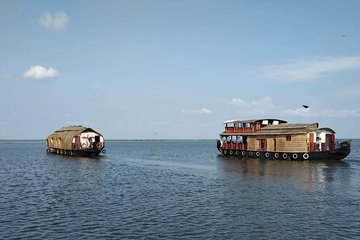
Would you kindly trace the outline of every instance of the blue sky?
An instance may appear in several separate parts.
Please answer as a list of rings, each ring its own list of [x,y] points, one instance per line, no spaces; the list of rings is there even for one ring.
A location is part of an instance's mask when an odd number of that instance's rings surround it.
[[[83,124],[102,132],[107,139],[216,138],[223,127],[223,121],[231,119],[278,118],[294,122],[319,122],[321,126],[334,128],[338,138],[360,138],[360,130],[357,126],[360,118],[360,1],[241,1],[190,0],[176,1],[136,1],[29,1],[3,0],[0,4],[0,98],[2,105],[0,116],[0,139],[43,139],[54,130],[70,124]],[[310,105],[308,109],[302,108],[302,104]]]

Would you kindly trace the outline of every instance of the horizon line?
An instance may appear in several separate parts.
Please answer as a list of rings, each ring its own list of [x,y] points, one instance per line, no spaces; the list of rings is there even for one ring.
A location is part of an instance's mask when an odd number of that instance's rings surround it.
[[[165,141],[170,140],[168,141],[175,140],[190,140],[188,141],[195,140],[217,140],[217,138],[163,138],[159,139],[151,138],[138,138],[136,139],[105,139],[105,141]],[[0,141],[44,141],[47,139],[0,139]]]

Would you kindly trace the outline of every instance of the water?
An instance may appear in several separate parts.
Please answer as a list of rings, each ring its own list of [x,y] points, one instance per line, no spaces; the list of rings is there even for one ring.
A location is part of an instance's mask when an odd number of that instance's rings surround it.
[[[107,142],[107,155],[96,159],[64,157],[45,153],[45,143],[37,141],[9,142],[0,141],[0,239],[195,239],[350,239],[360,237],[360,140],[354,140],[351,155],[344,162],[317,162],[311,161],[297,162],[277,160],[245,160],[219,157],[216,148],[216,141],[117,141]]]

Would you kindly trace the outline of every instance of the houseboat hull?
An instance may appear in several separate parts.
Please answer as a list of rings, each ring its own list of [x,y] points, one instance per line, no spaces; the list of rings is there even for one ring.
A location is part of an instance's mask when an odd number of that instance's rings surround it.
[[[345,158],[350,154],[351,146],[351,140],[345,141],[340,143],[340,147],[335,149],[334,151],[320,151],[298,152],[284,152],[262,151],[254,151],[234,149],[223,149],[221,145],[221,141],[217,140],[217,148],[221,155],[232,156],[243,158],[273,159],[294,160],[341,160]]]
[[[95,157],[100,155],[100,153],[106,153],[106,151],[104,150],[70,150],[62,149],[48,148],[47,151],[49,153],[61,155],[68,156],[87,157]]]

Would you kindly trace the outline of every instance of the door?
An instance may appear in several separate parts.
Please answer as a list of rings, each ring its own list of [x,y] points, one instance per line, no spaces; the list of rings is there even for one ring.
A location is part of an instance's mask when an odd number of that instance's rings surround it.
[[[310,151],[314,151],[315,150],[314,139],[314,133],[310,133],[309,136],[309,149]]]
[[[95,136],[94,149],[97,148],[95,149],[100,149],[101,146],[100,141],[100,136],[97,135]]]
[[[330,146],[330,151],[334,151],[335,145],[335,135],[334,134],[330,134],[329,144]]]
[[[258,142],[258,150],[262,151],[266,151],[266,139],[259,139]]]
[[[326,134],[325,143],[325,147],[326,151],[329,151],[330,150],[331,142],[331,135],[330,134]]]
[[[277,139],[273,139],[274,151],[277,151],[276,140]]]
[[[80,136],[78,135],[76,136],[75,137],[75,144],[74,148],[75,150],[80,149],[81,149],[81,145]]]

